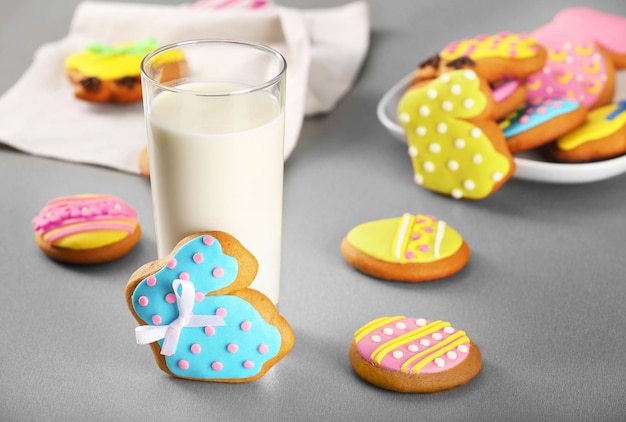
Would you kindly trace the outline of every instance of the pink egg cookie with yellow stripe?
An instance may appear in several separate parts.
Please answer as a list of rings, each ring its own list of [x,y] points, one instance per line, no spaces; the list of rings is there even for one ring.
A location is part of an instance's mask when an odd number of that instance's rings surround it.
[[[32,221],[36,244],[49,256],[60,261],[77,264],[93,264],[111,261],[126,255],[137,243],[141,236],[141,229],[136,211],[126,202],[112,195],[96,194],[85,194],[57,198],[48,202]]]
[[[401,316],[379,318],[364,325],[356,331],[349,353],[349,358],[356,373],[366,381],[381,388],[398,392],[429,393],[451,389],[466,384],[478,374],[482,366],[482,357],[478,346],[472,342],[465,332],[452,327],[450,323],[441,320],[431,321],[421,318],[409,318]]]
[[[445,222],[432,215],[406,213],[400,217],[372,221],[361,224],[351,229],[343,240],[341,246],[342,254],[347,262],[364,273],[382,279],[409,282],[423,282],[447,277],[461,270],[467,263],[470,257],[470,248],[459,233]]]

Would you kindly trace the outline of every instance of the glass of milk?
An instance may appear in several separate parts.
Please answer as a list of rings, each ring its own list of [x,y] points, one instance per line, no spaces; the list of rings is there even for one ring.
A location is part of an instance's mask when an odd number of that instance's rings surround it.
[[[265,294],[276,304],[279,299],[282,212],[284,120],[286,61],[280,53],[263,45],[231,40],[192,40],[165,46],[154,51],[144,58],[141,69],[144,108],[148,134],[148,153],[158,257],[166,256],[183,237],[200,231],[213,230],[228,232],[240,241],[256,258],[259,264],[258,273],[251,286]]]

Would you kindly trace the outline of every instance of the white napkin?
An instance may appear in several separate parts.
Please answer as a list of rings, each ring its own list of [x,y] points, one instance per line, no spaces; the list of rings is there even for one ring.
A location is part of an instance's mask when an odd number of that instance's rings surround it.
[[[299,10],[262,2],[264,7],[242,7],[216,8],[202,2],[171,6],[107,2],[85,2],[80,4],[75,12],[68,36],[60,41],[43,45],[35,53],[34,61],[21,78],[0,99],[0,142],[30,154],[109,167],[132,173],[139,173],[138,158],[147,141],[142,104],[93,104],[73,98],[73,89],[64,72],[64,60],[71,54],[82,51],[92,42],[112,44],[153,37],[161,44],[200,38],[230,38],[253,41],[274,47],[284,55],[288,63],[286,109],[285,159],[291,154],[297,142],[304,116],[329,112],[350,89],[366,55],[369,45],[369,13],[366,1],[358,1],[341,7],[322,9]]]

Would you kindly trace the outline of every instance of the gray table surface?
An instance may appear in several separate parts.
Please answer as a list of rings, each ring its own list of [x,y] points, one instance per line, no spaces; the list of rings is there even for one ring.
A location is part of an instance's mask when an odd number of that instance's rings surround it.
[[[0,259],[3,274],[0,289],[0,421],[76,420],[217,421],[339,420],[551,421],[626,420],[625,252],[626,248],[626,175],[588,184],[562,185],[512,180],[487,200],[474,202],[456,201],[416,187],[405,146],[394,140],[376,119],[375,106],[385,91],[423,59],[453,39],[505,30],[525,32],[548,21],[558,9],[577,3],[571,0],[486,1],[371,0],[371,48],[354,88],[330,115],[306,119],[296,151],[286,163],[281,311],[293,327],[297,342],[291,353],[261,380],[240,386],[182,381],[167,376],[156,367],[148,347],[134,344],[134,322],[124,302],[124,287],[131,272],[156,257],[149,185],[143,178],[106,169],[30,156],[6,148],[0,149]],[[384,315],[403,315],[445,320],[462,329],[481,347],[484,361],[481,373],[467,386],[431,395],[400,394],[381,390],[362,382],[352,371],[347,355],[354,331],[367,321]],[[351,227],[369,220],[398,216],[405,212],[431,213],[445,220],[463,234],[474,252],[467,268],[448,279],[415,285],[380,281],[360,274],[345,263],[339,251],[340,241]],[[145,232],[139,245],[121,261],[83,268],[60,264],[41,255],[32,239],[31,220],[45,202],[57,196],[97,191],[126,198],[137,209]],[[0,15],[0,93],[8,89],[27,68],[38,45],[64,37],[78,0],[26,0],[3,5]],[[608,12],[626,15],[624,0],[577,1]],[[297,7],[334,6],[341,1],[286,0],[279,3]]]

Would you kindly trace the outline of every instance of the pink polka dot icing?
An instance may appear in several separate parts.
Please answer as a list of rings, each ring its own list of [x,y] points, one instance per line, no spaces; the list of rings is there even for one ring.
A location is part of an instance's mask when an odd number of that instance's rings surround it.
[[[368,323],[355,333],[355,341],[357,350],[365,359],[386,369],[407,373],[433,373],[445,371],[456,366],[466,358],[469,352],[469,339],[464,332],[453,328],[448,322],[400,317],[384,317]]]

